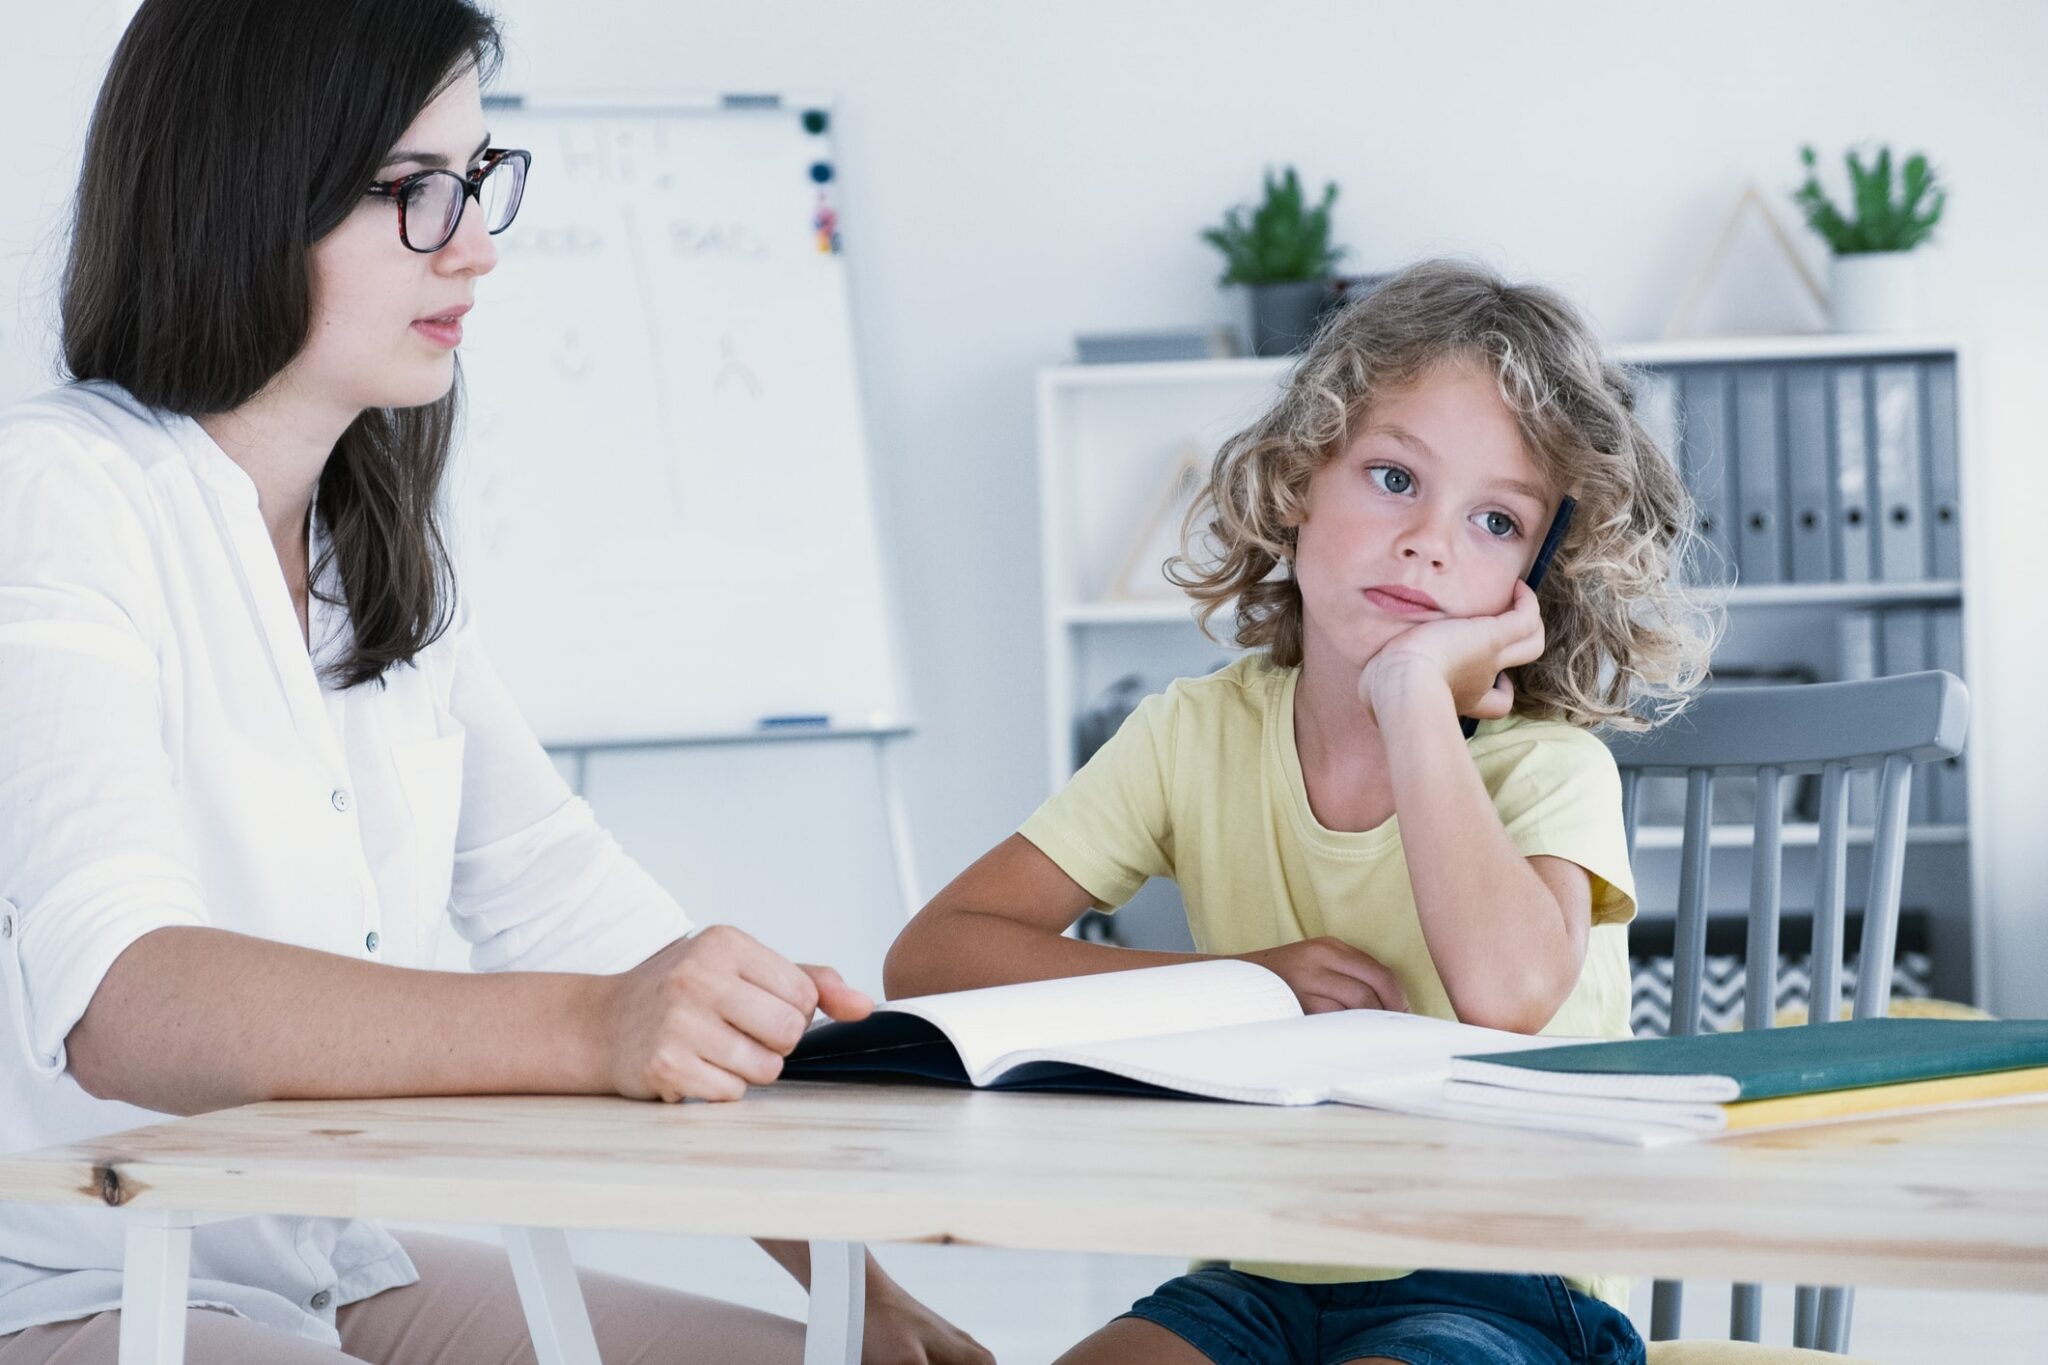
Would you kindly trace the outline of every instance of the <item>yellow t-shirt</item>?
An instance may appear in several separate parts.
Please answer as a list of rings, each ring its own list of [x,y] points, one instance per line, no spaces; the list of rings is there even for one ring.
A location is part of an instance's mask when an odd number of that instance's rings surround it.
[[[1197,950],[1232,955],[1329,934],[1368,953],[1395,973],[1416,1013],[1456,1017],[1423,938],[1395,817],[1367,832],[1332,831],[1319,824],[1309,804],[1294,736],[1294,698],[1299,669],[1279,667],[1255,652],[1206,677],[1182,680],[1143,702],[1105,746],[1021,827],[1021,832],[1108,911],[1126,902],[1151,877],[1170,877],[1180,888]],[[1483,723],[1467,748],[1510,838],[1524,854],[1566,858],[1591,874],[1593,926],[1579,982],[1543,1032],[1571,1036],[1627,1037],[1630,991],[1625,927],[1636,911],[1615,764],[1597,737],[1569,725],[1511,717]],[[1398,1276],[1401,1270],[1237,1263],[1240,1270],[1299,1283],[1331,1283]],[[1627,1279],[1572,1276],[1573,1287],[1625,1308]]]

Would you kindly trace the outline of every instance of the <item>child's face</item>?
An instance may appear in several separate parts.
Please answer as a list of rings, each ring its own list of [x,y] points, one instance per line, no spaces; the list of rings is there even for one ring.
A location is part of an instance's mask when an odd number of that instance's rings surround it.
[[[1308,649],[1331,649],[1360,666],[1401,631],[1427,620],[1499,614],[1511,606],[1514,582],[1530,568],[1558,498],[1525,449],[1515,419],[1489,374],[1474,366],[1445,364],[1375,403],[1349,444],[1311,477],[1305,519],[1298,529],[1294,570],[1303,598]]]

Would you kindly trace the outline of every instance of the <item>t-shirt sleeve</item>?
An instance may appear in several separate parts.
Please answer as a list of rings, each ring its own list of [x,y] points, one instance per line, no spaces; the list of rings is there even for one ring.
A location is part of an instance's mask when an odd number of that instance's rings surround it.
[[[1089,893],[1097,909],[1112,910],[1127,902],[1149,878],[1173,874],[1173,835],[1170,806],[1173,699],[1171,692],[1148,697],[1083,767],[1024,823],[1019,832]]]
[[[1636,913],[1634,886],[1627,850],[1618,771],[1609,750],[1592,734],[1561,724],[1543,723],[1501,733],[1498,745],[1474,755],[1507,834],[1524,856],[1544,855],[1572,861],[1591,876],[1591,920],[1594,925],[1630,922]]]

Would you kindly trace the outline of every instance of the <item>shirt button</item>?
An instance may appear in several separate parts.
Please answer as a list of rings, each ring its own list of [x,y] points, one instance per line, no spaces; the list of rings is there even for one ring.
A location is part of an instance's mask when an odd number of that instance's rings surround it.
[[[11,938],[13,931],[13,918],[10,916],[0,917],[0,939]]]
[[[347,812],[351,804],[351,798],[346,789],[336,787],[331,794],[330,799],[333,808],[339,812]]]
[[[370,931],[365,937],[365,947],[369,952],[374,953],[379,949],[380,937],[376,931]]]
[[[331,1293],[326,1290],[321,1290],[313,1295],[310,1300],[310,1306],[315,1310],[324,1310],[331,1301]]]

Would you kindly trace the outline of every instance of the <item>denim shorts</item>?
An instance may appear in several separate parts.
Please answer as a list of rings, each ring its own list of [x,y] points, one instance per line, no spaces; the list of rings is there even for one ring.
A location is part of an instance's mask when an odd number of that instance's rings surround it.
[[[1362,1357],[1383,1356],[1417,1365],[1643,1365],[1646,1349],[1627,1315],[1605,1303],[1570,1289],[1558,1276],[1421,1271],[1393,1279],[1321,1285],[1278,1281],[1218,1266],[1207,1266],[1169,1281],[1134,1305],[1129,1313],[1173,1332],[1219,1365],[1332,1365]]]

